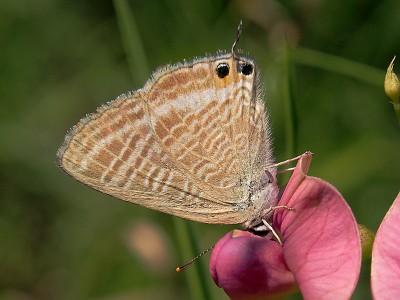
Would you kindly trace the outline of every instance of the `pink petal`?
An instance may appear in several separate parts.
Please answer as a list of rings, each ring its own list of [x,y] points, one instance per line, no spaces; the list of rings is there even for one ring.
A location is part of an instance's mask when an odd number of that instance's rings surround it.
[[[371,278],[371,286],[374,299],[400,299],[400,248],[399,244],[400,236],[400,192],[391,207],[382,222],[377,232],[373,247],[372,255]]]
[[[312,157],[312,152],[305,152],[298,161],[298,162],[294,171],[288,183],[285,188],[284,192],[280,200],[278,205],[288,205],[287,201],[289,201],[292,197],[301,183],[302,183],[305,178],[311,163]],[[283,214],[278,212],[282,212],[280,211],[278,209],[274,215],[274,223],[275,227],[280,226],[282,219]]]
[[[279,204],[294,208],[294,212],[284,209],[276,210],[274,216],[275,226],[281,230],[285,260],[289,268],[293,273],[300,287],[304,299],[350,299],[358,280],[361,263],[361,245],[356,221],[349,206],[338,191],[330,184],[320,179],[306,176],[305,172],[307,171],[311,161],[311,155],[305,154],[299,161]]]
[[[231,299],[265,299],[267,296],[276,299],[280,299],[298,289],[293,275],[288,269],[284,260],[282,248],[280,244],[267,238],[259,237],[244,231],[235,230],[224,236],[216,245],[212,253],[210,264],[210,272],[216,284],[224,289]]]

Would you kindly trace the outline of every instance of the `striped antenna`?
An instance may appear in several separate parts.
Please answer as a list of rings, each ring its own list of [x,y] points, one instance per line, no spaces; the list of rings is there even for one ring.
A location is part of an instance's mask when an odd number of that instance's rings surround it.
[[[201,253],[192,259],[188,262],[176,268],[176,272],[179,272],[187,268],[188,267],[195,261],[205,254],[211,250],[216,246],[214,244],[213,246],[206,250]]]

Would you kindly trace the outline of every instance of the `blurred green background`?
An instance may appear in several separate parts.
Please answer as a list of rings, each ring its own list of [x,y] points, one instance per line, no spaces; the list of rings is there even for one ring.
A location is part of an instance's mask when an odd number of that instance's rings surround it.
[[[302,1],[238,1],[136,0],[126,1],[129,6],[116,13],[115,4],[121,6],[125,1],[1,0],[0,8],[0,299],[189,299],[202,299],[189,287],[187,277],[197,268],[190,268],[183,273],[175,273],[174,268],[191,258],[178,245],[175,222],[168,216],[113,199],[83,186],[59,170],[54,163],[56,151],[69,127],[101,104],[129,90],[140,88],[157,66],[180,61],[231,47],[239,20],[243,19],[244,27],[239,47],[254,56],[261,70],[273,131],[277,161],[287,158],[283,99],[286,95],[285,40],[292,45],[295,68],[297,131],[296,153],[312,150],[315,154],[310,174],[325,179],[337,187],[348,201],[358,221],[375,231],[400,188],[400,131],[392,106],[383,91],[383,80],[386,69],[393,56],[400,53],[400,2],[396,0],[376,1],[369,0],[341,1],[306,0]],[[233,227],[195,224],[193,228],[200,250],[208,248]],[[369,261],[365,261],[354,299],[369,299]],[[121,13],[130,13],[133,21],[126,35],[121,35]],[[228,299],[206,275],[212,299]],[[197,265],[208,267],[207,255]],[[127,51],[137,59],[127,59]]]

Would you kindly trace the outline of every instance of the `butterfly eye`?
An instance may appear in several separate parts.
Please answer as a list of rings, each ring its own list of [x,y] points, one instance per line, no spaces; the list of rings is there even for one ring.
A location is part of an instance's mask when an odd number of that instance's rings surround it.
[[[229,65],[225,63],[221,63],[217,66],[216,71],[217,75],[219,78],[223,78],[227,76],[229,73]]]
[[[253,69],[254,69],[252,64],[249,63],[239,64],[239,70],[241,74],[242,72],[242,74],[247,76],[253,73]]]

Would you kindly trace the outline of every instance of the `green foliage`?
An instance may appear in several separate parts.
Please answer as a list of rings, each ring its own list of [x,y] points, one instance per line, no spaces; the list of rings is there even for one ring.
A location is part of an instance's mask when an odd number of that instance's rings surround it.
[[[254,56],[260,68],[272,125],[277,162],[286,158],[285,111],[283,100],[287,95],[286,42],[291,45],[291,60],[295,73],[290,75],[294,85],[296,122],[295,127],[297,144],[292,146],[300,153],[309,150],[315,153],[310,174],[325,179],[337,187],[348,201],[359,222],[375,231],[399,190],[400,150],[399,129],[392,105],[383,91],[385,71],[393,56],[400,53],[400,2],[395,0],[377,1],[213,1],[158,1],[133,0],[128,3],[135,21],[131,30],[122,34],[112,1],[19,1],[3,0],[0,5],[0,292],[0,299],[185,299],[189,293],[184,275],[174,271],[175,267],[190,259],[178,250],[173,221],[167,216],[112,199],[79,184],[60,171],[55,164],[55,153],[69,127],[101,104],[129,90],[140,88],[150,75],[147,68],[180,61],[231,47],[239,20],[243,20],[244,28],[238,47]],[[137,222],[153,225],[165,241],[163,251],[168,255],[153,268],[129,243]],[[232,227],[225,226],[196,225],[200,248],[207,249]],[[354,299],[370,298],[367,260]],[[126,49],[134,49],[143,46],[143,59],[137,63],[126,54]],[[223,293],[207,278],[209,287],[216,299],[223,299]],[[128,34],[136,31],[137,37],[133,38]],[[201,258],[207,263],[208,256]]]

